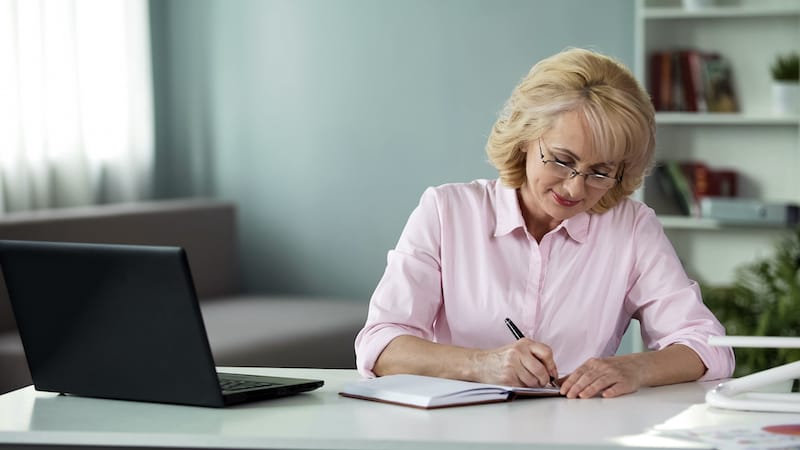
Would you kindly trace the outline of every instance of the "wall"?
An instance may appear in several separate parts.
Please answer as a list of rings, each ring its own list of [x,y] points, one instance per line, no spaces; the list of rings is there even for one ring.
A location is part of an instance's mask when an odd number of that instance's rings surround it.
[[[259,1],[151,0],[157,116],[157,191],[160,196],[210,195],[235,201],[239,206],[240,242],[246,288],[251,291],[316,294],[367,301],[383,271],[386,253],[394,244],[425,186],[497,176],[484,155],[485,140],[506,97],[535,61],[569,46],[591,47],[633,64],[633,0],[566,0],[550,1],[472,0],[265,0]]]

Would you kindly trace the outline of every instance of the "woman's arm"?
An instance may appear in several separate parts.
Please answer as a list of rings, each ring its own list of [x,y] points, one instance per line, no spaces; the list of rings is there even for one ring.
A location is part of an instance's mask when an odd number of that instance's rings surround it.
[[[698,380],[707,369],[695,351],[683,344],[674,344],[657,351],[640,353],[601,358],[593,358],[587,361],[562,381],[561,392],[569,398],[590,398],[599,394],[606,398],[614,397],[633,392],[644,386],[656,386]]]
[[[473,349],[435,343],[410,335],[402,335],[393,339],[385,348],[378,358],[372,370],[378,376],[400,373],[407,373],[514,386],[543,386],[547,384],[551,376],[557,377],[558,372],[553,357],[551,349],[546,345],[524,338],[506,346],[495,349]]]
[[[733,373],[734,360],[731,348],[713,347],[708,344],[708,337],[725,335],[725,329],[715,316],[703,303],[698,283],[688,277],[660,222],[652,211],[648,209],[643,211],[632,234],[636,251],[636,261],[626,299],[626,309],[641,323],[641,333],[645,346],[654,351],[630,356],[642,372],[640,385],[655,385],[688,381],[717,379],[729,377]]]

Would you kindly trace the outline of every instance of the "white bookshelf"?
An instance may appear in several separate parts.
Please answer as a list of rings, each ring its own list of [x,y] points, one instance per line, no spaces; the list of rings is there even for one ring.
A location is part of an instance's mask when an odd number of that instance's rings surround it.
[[[651,1],[643,12],[643,17],[647,19],[700,19],[733,18],[775,17],[779,16],[794,15],[800,13],[800,4],[788,2],[755,3],[740,5],[731,4],[727,6],[712,6],[697,10],[688,10],[680,6],[648,6],[652,4],[670,4],[674,2],[656,1]]]
[[[750,125],[759,126],[788,126],[793,127],[800,126],[800,116],[796,115],[787,115],[740,113],[725,114],[721,113],[712,114],[706,113],[660,112],[657,115],[657,123],[664,125],[737,125],[746,126]]]
[[[739,196],[771,202],[800,202],[800,115],[776,115],[772,110],[769,66],[777,54],[800,50],[800,0],[716,0],[711,7],[693,10],[684,9],[680,0],[638,0],[635,21],[635,73],[646,86],[648,79],[648,56],[652,51],[687,48],[718,52],[730,61],[739,109],[738,113],[657,112],[657,159],[700,160],[714,169],[735,169],[740,175]],[[788,229],[779,227],[734,226],[714,220],[675,216],[658,197],[654,183],[650,179],[638,195],[656,210],[672,242],[691,275],[709,283],[729,283],[734,279],[736,267],[771,253],[775,242]]]

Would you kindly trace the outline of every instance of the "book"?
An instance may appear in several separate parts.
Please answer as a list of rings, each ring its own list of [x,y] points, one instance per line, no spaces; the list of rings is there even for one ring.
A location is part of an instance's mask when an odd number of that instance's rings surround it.
[[[659,187],[666,197],[670,198],[681,214],[693,217],[705,217],[699,202],[706,197],[720,198],[725,197],[737,197],[738,173],[733,170],[714,170],[701,161],[687,160],[679,161],[667,160],[658,162],[654,170],[654,175]]]
[[[670,176],[664,163],[659,161],[653,169],[652,177],[645,181],[649,184],[646,186],[647,198],[647,203],[662,215],[685,215],[685,213],[679,199],[679,195]]]
[[[686,111],[695,112],[699,111],[702,103],[702,108],[705,109],[705,100],[697,97],[701,94],[697,84],[701,81],[700,72],[699,52],[693,49],[673,49],[656,51],[651,53],[649,65],[650,75],[649,79],[651,96],[656,111]]]
[[[709,54],[704,58],[703,63],[704,90],[706,98],[707,108],[709,112],[738,112],[737,98],[730,64],[725,58],[718,54]]]
[[[712,174],[713,181],[712,186],[717,190],[712,190],[711,195],[725,197],[737,197],[738,193],[738,173],[733,170],[715,170]]]
[[[662,111],[666,109],[661,91],[662,65],[661,52],[651,52],[649,59],[648,90],[654,107],[656,111]]]
[[[673,109],[672,102],[672,71],[672,52],[666,51],[655,51],[650,54],[649,72],[649,91],[654,107],[657,111],[667,111]]]
[[[670,111],[685,111],[686,109],[684,94],[685,87],[682,80],[682,64],[679,51],[670,51],[671,64],[670,83],[671,81],[670,94]]]
[[[671,160],[663,162],[664,170],[664,175],[667,181],[671,186],[671,192],[683,215],[695,217],[699,216],[699,213],[692,187],[678,161]]]
[[[697,89],[694,76],[692,59],[696,52],[690,49],[683,49],[678,52],[680,75],[680,85],[681,83],[684,99],[684,111],[697,112],[699,108],[698,107]]]
[[[681,161],[680,166],[690,184],[696,201],[704,197],[737,197],[738,173],[733,170],[713,170],[704,163],[699,161]]]
[[[518,397],[556,397],[561,395],[558,387],[516,387],[481,383],[409,374],[397,374],[347,383],[339,393],[342,396],[426,409],[510,401]]]
[[[656,111],[719,112],[735,112],[739,110],[733,76],[733,71],[730,61],[717,52],[702,51],[694,48],[658,49],[649,53],[648,70],[648,90]]]
[[[699,203],[702,217],[714,219],[731,224],[752,225],[794,226],[798,225],[798,206],[793,204],[776,202],[768,202],[752,199],[716,197],[703,197]]]

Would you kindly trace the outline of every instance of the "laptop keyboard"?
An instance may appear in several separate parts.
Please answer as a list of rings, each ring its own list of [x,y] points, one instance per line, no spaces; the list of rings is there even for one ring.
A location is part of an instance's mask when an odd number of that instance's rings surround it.
[[[236,391],[248,390],[250,389],[266,387],[275,385],[276,384],[263,381],[246,380],[236,379],[220,378],[219,380],[222,390],[227,392]]]

